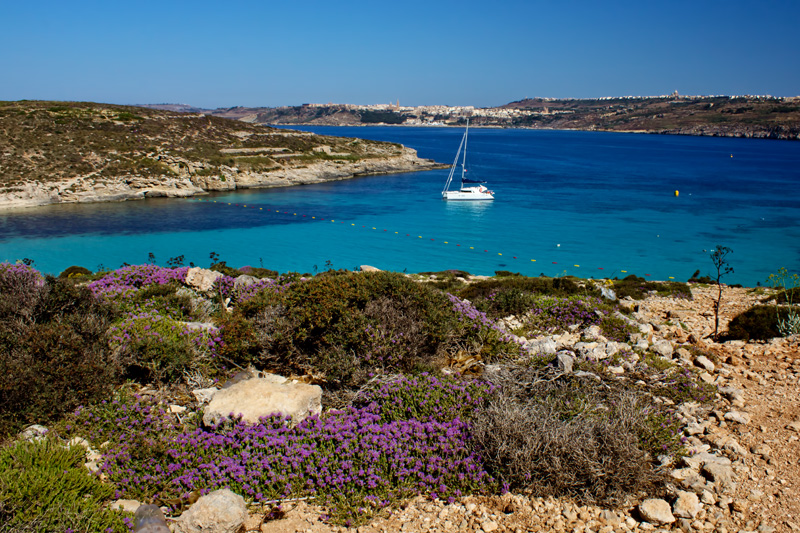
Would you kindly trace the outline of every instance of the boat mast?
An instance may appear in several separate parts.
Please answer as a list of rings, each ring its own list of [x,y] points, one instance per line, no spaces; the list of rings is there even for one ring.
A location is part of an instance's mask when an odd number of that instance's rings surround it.
[[[457,152],[453,163],[451,167],[449,175],[444,188],[442,192],[443,196],[444,196],[450,185],[456,168],[458,163],[459,156],[461,155],[461,151],[465,148],[466,136],[466,131],[464,136],[463,136]],[[463,163],[462,165],[462,179],[463,177]]]

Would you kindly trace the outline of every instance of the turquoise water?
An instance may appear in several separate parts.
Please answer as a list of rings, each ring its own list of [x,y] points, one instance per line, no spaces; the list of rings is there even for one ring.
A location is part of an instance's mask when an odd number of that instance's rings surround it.
[[[330,267],[351,269],[365,263],[384,269],[413,272],[459,268],[479,275],[505,269],[530,275],[624,276],[631,273],[656,279],[686,280],[697,270],[711,274],[710,250],[719,243],[734,250],[728,259],[736,271],[724,280],[753,286],[779,267],[800,270],[800,142],[582,132],[475,129],[470,134],[468,164],[472,177],[488,180],[497,200],[472,204],[442,201],[440,195],[448,170],[368,177],[320,185],[214,194],[193,199],[155,199],[118,203],[50,206],[0,215],[0,260],[33,259],[38,269],[55,274],[72,264],[113,269],[124,263],[144,263],[151,252],[159,265],[178,255],[201,266],[208,266],[211,251],[232,266],[262,266],[283,271],[312,272]],[[418,150],[420,155],[450,164],[464,131],[450,128],[319,127],[306,129],[325,134],[352,136],[399,142]]]

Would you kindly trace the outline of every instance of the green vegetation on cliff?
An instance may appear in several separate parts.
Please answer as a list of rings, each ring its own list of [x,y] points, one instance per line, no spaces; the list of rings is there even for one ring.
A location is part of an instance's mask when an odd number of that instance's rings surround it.
[[[93,179],[159,178],[182,175],[215,176],[221,174],[222,168],[263,172],[276,169],[301,167],[317,160],[349,162],[390,157],[401,153],[401,147],[395,144],[321,136],[260,126],[207,115],[85,102],[16,101],[0,103],[0,190],[29,183],[50,183],[74,178]]]

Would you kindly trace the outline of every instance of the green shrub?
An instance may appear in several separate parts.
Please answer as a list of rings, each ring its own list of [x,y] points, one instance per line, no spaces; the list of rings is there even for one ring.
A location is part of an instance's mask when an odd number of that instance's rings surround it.
[[[632,334],[638,332],[637,328],[623,319],[611,314],[609,314],[602,317],[599,324],[604,336],[610,340],[621,342],[627,342]]]
[[[534,278],[518,276],[495,278],[479,281],[471,284],[458,292],[458,296],[477,303],[478,300],[492,297],[497,294],[504,292],[519,292],[563,297],[574,295],[581,295],[600,296],[600,291],[593,287],[581,286],[570,278],[550,278],[542,277]]]
[[[768,340],[772,338],[782,336],[778,326],[778,320],[788,320],[790,310],[788,307],[769,305],[757,305],[735,316],[728,324],[728,332],[723,336],[727,339],[754,340]]]
[[[70,280],[47,278],[29,321],[0,314],[0,435],[15,431],[25,424],[51,422],[79,405],[105,396],[120,378],[120,369],[110,357],[107,333],[114,312],[111,308],[95,300],[90,291],[84,287],[77,287]]]
[[[366,381],[371,373],[387,371],[408,371],[427,367],[439,351],[456,323],[451,304],[443,293],[423,284],[418,284],[399,274],[387,272],[371,272],[355,273],[330,271],[323,276],[292,284],[280,292],[266,291],[241,307],[244,315],[256,319],[260,348],[259,365],[294,373],[323,372],[332,388],[358,386]]]
[[[668,297],[691,298],[691,289],[686,283],[676,282],[662,282],[648,281],[644,278],[638,277],[632,274],[620,280],[614,280],[613,284],[613,288],[618,298],[630,297],[634,299],[639,300],[646,298],[650,292],[655,292],[657,296]]]
[[[78,266],[70,266],[59,274],[58,278],[69,278],[92,275],[92,271],[84,267]]]
[[[0,531],[52,532],[57,531],[92,531],[125,532],[129,531],[122,514],[105,508],[104,503],[112,498],[114,491],[112,486],[101,482],[84,467],[85,451],[82,447],[66,448],[48,438],[34,442],[19,442],[0,450]]]

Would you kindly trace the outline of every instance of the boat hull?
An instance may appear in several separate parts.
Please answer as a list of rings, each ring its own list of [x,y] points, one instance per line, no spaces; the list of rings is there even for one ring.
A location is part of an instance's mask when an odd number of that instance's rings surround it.
[[[442,193],[445,200],[470,201],[481,201],[494,200],[494,197],[492,193],[488,191],[446,191]]]

